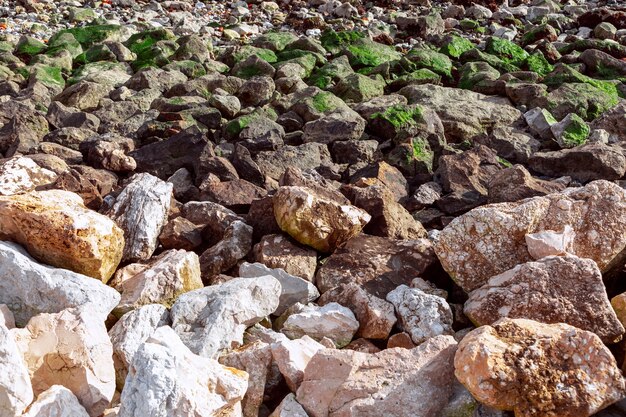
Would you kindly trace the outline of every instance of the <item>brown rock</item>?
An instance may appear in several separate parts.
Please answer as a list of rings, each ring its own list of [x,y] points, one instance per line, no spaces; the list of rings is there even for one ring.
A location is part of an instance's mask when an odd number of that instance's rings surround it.
[[[624,397],[625,390],[623,378],[612,354],[595,334],[564,324],[545,324],[523,319],[503,319],[490,326],[484,326],[469,333],[459,344],[455,359],[455,373],[460,382],[481,402],[495,408],[514,411],[516,416],[531,417],[557,416],[562,417],[587,417]]]
[[[413,342],[411,337],[407,332],[403,332],[392,335],[387,342],[387,349],[398,348],[412,349],[416,346]]]
[[[271,268],[281,268],[288,273],[302,278],[312,282],[314,277],[317,264],[317,254],[315,250],[298,245],[289,238],[284,235],[265,235],[258,244],[254,246],[253,250],[256,262],[259,262]]]
[[[517,165],[497,172],[488,183],[488,203],[511,202],[537,196],[542,196],[554,192],[562,191],[567,186],[562,183],[542,180],[535,178],[525,169],[523,165]]]
[[[353,350],[358,352],[367,353],[371,354],[380,352],[382,350],[368,340],[363,338],[359,338],[354,340],[344,347],[344,349],[348,349]]]
[[[408,195],[408,183],[400,171],[396,168],[383,161],[368,166],[358,171],[352,175],[350,182],[353,183],[365,185],[385,185],[393,194],[397,202]]]
[[[201,195],[201,199],[212,201],[227,207],[235,209],[245,207],[249,207],[252,201],[265,197],[267,193],[265,190],[243,179],[221,182],[213,182],[203,183],[200,187]]]
[[[159,241],[165,249],[176,249],[193,250],[202,244],[201,228],[198,227],[188,220],[182,217],[176,217],[168,222],[164,227],[159,236]]]

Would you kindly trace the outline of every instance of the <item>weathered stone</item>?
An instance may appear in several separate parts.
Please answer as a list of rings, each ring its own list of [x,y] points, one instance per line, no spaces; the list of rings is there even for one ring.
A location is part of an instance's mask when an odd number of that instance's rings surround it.
[[[440,233],[435,249],[443,267],[458,284],[468,292],[480,287],[491,277],[499,274],[517,265],[531,260],[525,241],[525,235],[547,230],[560,231],[567,225],[571,226],[575,235],[572,254],[594,260],[603,273],[617,265],[621,265],[626,254],[626,236],[623,232],[626,222],[626,191],[614,184],[606,181],[595,181],[583,187],[567,189],[561,192],[510,203],[493,204],[477,208],[455,219]]]
[[[308,245],[322,252],[332,252],[340,245],[359,233],[363,227],[370,219],[370,215],[356,207],[348,205],[341,205],[331,200],[319,197],[310,190],[304,187],[281,187],[274,196],[274,212],[278,225],[295,239],[301,243]]]
[[[176,217],[168,222],[163,228],[159,237],[160,244],[166,249],[175,249],[192,250],[198,247],[202,244],[201,228],[195,225],[188,220],[182,217]]]
[[[74,107],[82,111],[89,110],[94,110],[98,107],[100,100],[109,94],[114,87],[111,86],[88,81],[81,81],[67,88],[53,99],[69,107]]]
[[[7,416],[21,415],[24,410],[33,400],[33,392],[31,384],[29,372],[23,361],[22,355],[19,350],[16,344],[13,336],[9,330],[4,324],[0,323],[0,415]]]
[[[110,285],[122,294],[120,303],[112,312],[119,317],[128,312],[147,304],[161,304],[169,308],[181,294],[204,287],[201,278],[199,258],[195,253],[182,250],[169,250],[152,259],[149,264],[141,265],[141,271],[127,277],[116,275]]]
[[[538,260],[547,256],[563,256],[573,251],[573,243],[575,236],[572,226],[566,225],[561,232],[547,230],[536,233],[527,234],[525,237],[525,241],[530,255],[533,259]]]
[[[401,348],[387,349],[375,354],[369,354],[347,350],[324,349],[319,352],[313,357],[306,368],[303,381],[297,393],[297,400],[311,417],[329,417],[369,415],[391,415],[399,417],[420,417],[435,416],[447,403],[448,398],[452,392],[453,374],[453,360],[457,344],[451,336],[438,336],[427,341],[418,347],[410,350]]]
[[[181,416],[181,412],[189,415],[208,416],[235,416],[235,410],[240,410],[240,404],[248,385],[248,373],[222,366],[215,360],[194,355],[183,343],[171,328],[164,326],[159,329],[140,346],[135,355],[121,398],[121,405],[118,417],[162,416],[167,417]]]
[[[479,402],[503,410],[511,410],[520,416],[589,416],[624,397],[624,380],[613,356],[596,335],[566,324],[545,324],[523,319],[503,319],[490,326],[484,326],[469,333],[459,344],[455,359],[455,375]]]
[[[468,300],[465,305],[464,312],[476,325],[489,325],[502,318],[520,318],[533,320],[544,323],[565,323],[595,333],[606,343],[612,343],[618,340],[625,331],[611,307],[602,279],[602,275],[593,260],[569,256],[549,256],[536,261],[525,263],[492,278],[483,286],[471,292]]]
[[[395,311],[392,304],[369,293],[360,286],[354,283],[346,283],[338,286],[325,292],[323,296],[316,302],[322,306],[332,302],[335,302],[351,309],[359,323],[359,328],[355,336],[370,339],[387,339],[396,321]]]
[[[234,279],[219,285],[210,286],[183,294],[177,300],[171,310],[172,326],[183,341],[191,350],[205,357],[215,357],[224,349],[240,345],[243,341],[243,332],[249,327],[275,311],[279,304],[280,284],[276,279],[270,276],[254,278],[242,278]]]
[[[105,214],[115,221],[120,228],[124,230],[125,245],[122,259],[127,261],[146,260],[150,258],[155,250],[158,242],[158,237],[167,220],[172,194],[172,184],[163,181],[147,173],[133,175],[129,183],[117,197]]]
[[[308,415],[301,405],[297,402],[294,394],[290,392],[283,400],[279,405],[272,413],[269,417],[309,417]]]
[[[6,304],[0,304],[0,324],[4,326],[9,329],[15,328],[15,318],[13,314]]]
[[[20,243],[36,258],[51,265],[72,270],[101,280],[106,283],[115,270],[120,261],[124,239],[122,230],[106,217],[87,209],[78,195],[66,191],[50,190],[5,197],[0,197],[0,238]]]
[[[221,240],[216,244],[205,251],[200,257],[201,270],[203,278],[208,279],[235,266],[239,260],[245,257],[251,249],[252,243],[252,227],[239,220],[234,220],[224,229]]]
[[[112,343],[116,380],[116,385],[119,391],[122,391],[129,368],[138,349],[154,332],[157,328],[168,324],[169,320],[169,314],[164,306],[157,304],[150,304],[138,308],[124,315],[120,319],[111,329],[108,333]]]
[[[47,390],[39,394],[36,401],[29,407],[28,412],[23,415],[23,417],[88,417],[89,415],[83,406],[79,402],[75,395],[69,390],[61,385],[54,385]]]
[[[36,187],[46,185],[55,182],[57,178],[56,173],[41,167],[35,163],[32,159],[23,157],[14,157],[4,162],[0,167],[0,195],[13,195],[33,191]]]
[[[554,192],[562,191],[566,185],[555,181],[551,182],[535,178],[526,170],[523,165],[516,165],[499,171],[488,181],[488,199],[489,203],[513,202],[532,197],[545,195]]]
[[[24,329],[13,329],[16,342],[28,367],[32,382],[34,394],[38,395],[55,385],[63,385],[74,394],[90,416],[97,417],[108,407],[115,391],[115,375],[112,354],[112,346],[106,331],[103,318],[88,311],[73,308],[53,314],[41,314],[32,318]]]
[[[304,370],[313,356],[319,351],[325,348],[324,346],[310,337],[306,335],[302,337],[294,340],[285,339],[271,344],[272,356],[285,380],[290,389],[295,392],[301,384],[304,374]]]
[[[315,250],[298,245],[289,238],[282,235],[265,235],[258,244],[254,246],[255,261],[259,262],[271,268],[281,268],[288,273],[305,279],[312,282],[314,277],[317,264],[317,254]]]

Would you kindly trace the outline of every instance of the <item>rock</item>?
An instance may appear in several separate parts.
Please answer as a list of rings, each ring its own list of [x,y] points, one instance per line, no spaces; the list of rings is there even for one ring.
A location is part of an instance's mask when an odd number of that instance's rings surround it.
[[[215,360],[194,355],[183,343],[171,328],[162,326],[138,348],[132,363],[121,398],[121,406],[117,417],[135,417],[153,415],[168,417],[180,416],[182,409],[186,415],[219,416],[235,415],[248,386],[248,374],[242,371],[222,366]]]
[[[279,304],[280,284],[276,279],[270,276],[234,279],[219,285],[210,286],[183,294],[177,300],[171,309],[172,327],[190,349],[205,357],[215,357],[223,350],[243,342],[243,333],[247,327],[251,326],[275,311]]]
[[[109,406],[115,391],[115,375],[112,354],[112,346],[107,334],[103,319],[100,315],[94,315],[88,311],[73,308],[52,314],[43,313],[32,318],[24,329],[13,329],[16,342],[28,367],[32,382],[34,394],[38,395],[55,385],[62,385],[72,392],[91,417],[97,417]]]
[[[332,302],[320,307],[311,304],[304,306],[297,312],[288,316],[287,320],[283,324],[281,331],[291,339],[296,339],[306,335],[318,341],[325,337],[331,339],[338,348],[345,347],[352,339],[359,327],[359,323],[350,309],[346,308],[335,302]]]
[[[119,317],[128,312],[148,304],[161,304],[170,308],[181,294],[203,287],[199,259],[195,253],[182,250],[169,250],[156,257],[152,258],[149,264],[141,265],[141,271],[128,277],[121,275],[116,275],[110,285],[122,294],[121,301],[112,313]]]
[[[49,190],[5,197],[0,197],[0,239],[11,240],[21,244],[37,259],[54,266],[68,269],[100,280],[106,283],[120,262],[124,240],[123,233],[110,219],[86,208],[78,195],[67,191]]]
[[[391,415],[401,417],[418,417],[435,416],[447,403],[448,398],[452,392],[452,384],[454,380],[452,361],[456,350],[456,343],[451,336],[438,336],[427,341],[418,347],[410,350],[401,348],[387,349],[375,354],[370,354],[346,350],[323,349],[313,357],[306,368],[303,381],[297,393],[297,400],[311,417],[330,417],[368,415]]]
[[[114,87],[98,83],[87,81],[79,81],[79,82],[67,88],[53,99],[69,107],[73,107],[78,109],[81,111],[87,111],[94,110],[98,107],[100,100],[109,94]]]
[[[547,256],[563,256],[573,251],[573,244],[575,235],[572,227],[566,224],[562,232],[547,230],[536,233],[526,234],[525,240],[529,254],[535,260],[539,260]]]
[[[122,260],[129,261],[146,260],[150,258],[155,250],[158,242],[158,237],[167,220],[170,204],[173,186],[147,173],[133,175],[128,184],[117,197],[105,214],[117,223],[120,228],[124,230],[125,245]]]
[[[239,134],[240,143],[247,148],[250,152],[255,153],[262,151],[274,150],[283,145],[283,141],[285,136],[285,132],[282,126],[275,122],[265,117],[258,117],[251,121]]]
[[[405,285],[401,285],[394,290],[388,293],[386,299],[394,305],[401,329],[410,334],[412,341],[417,345],[433,337],[441,335],[449,335],[453,334],[452,326],[453,322],[453,313],[445,299],[438,296],[429,294],[417,288],[410,288]]]
[[[319,297],[319,293],[317,289],[311,282],[296,276],[289,274],[282,269],[278,268],[275,269],[269,268],[260,263],[251,263],[244,262],[239,267],[239,276],[245,278],[254,278],[264,276],[272,276],[280,282],[281,286],[281,291],[278,308],[273,313],[278,316],[282,314],[287,308],[299,302],[305,304],[315,300]]]
[[[20,415],[24,410],[33,400],[33,391],[28,370],[23,361],[22,355],[19,350],[15,342],[13,335],[5,325],[0,323],[0,414],[4,416],[11,416]]]
[[[274,152],[263,151],[256,155],[254,159],[263,175],[278,181],[284,173],[287,166],[294,166],[304,171],[310,169],[315,169],[321,166],[333,164],[330,153],[326,144],[318,143],[305,143],[298,146],[285,145]]]
[[[36,187],[46,185],[55,182],[57,178],[57,174],[36,164],[32,159],[23,157],[13,157],[3,163],[0,167],[0,194],[5,196],[23,193],[33,191]]]
[[[259,410],[264,400],[264,393],[269,373],[270,375],[272,364],[272,352],[269,344],[258,341],[246,345],[238,349],[221,356],[219,362],[223,365],[239,370],[244,371],[249,375],[248,386],[247,390],[241,404],[244,417],[257,417],[259,414]]]
[[[304,375],[304,371],[313,356],[319,351],[325,348],[324,346],[305,334],[303,337],[293,340],[286,339],[272,343],[271,348],[273,358],[291,391],[295,392],[301,384]]]
[[[358,330],[354,336],[370,339],[387,339],[396,321],[394,306],[390,303],[369,293],[362,287],[354,283],[347,283],[338,286],[325,292],[323,296],[317,301],[319,305],[325,305],[329,303],[334,302],[349,308],[354,314],[360,325]]]
[[[621,178],[626,172],[626,157],[620,148],[599,143],[580,146],[575,148],[556,151],[536,152],[529,160],[529,168],[543,175],[554,177],[566,175],[578,181],[585,182],[602,179],[613,180]]]
[[[536,107],[524,113],[524,117],[532,133],[537,135],[544,140],[552,139],[553,135],[551,128],[557,122],[548,110],[538,107]]]
[[[123,388],[129,368],[132,363],[135,354],[140,346],[154,333],[157,328],[168,324],[169,320],[169,314],[164,306],[157,304],[150,304],[138,308],[122,316],[108,333],[113,347],[113,359],[115,368],[116,382],[116,386],[120,392]]]
[[[590,128],[585,121],[574,113],[570,113],[558,123],[553,124],[550,128],[558,144],[563,148],[570,148],[582,145],[586,142],[590,132]]]
[[[357,183],[360,185],[383,185],[394,194],[396,201],[399,201],[408,195],[408,184],[403,174],[396,168],[383,161],[369,165],[366,167],[357,171],[352,175],[350,183]]]
[[[626,191],[608,181],[594,181],[581,188],[570,188],[560,192],[511,203],[502,203],[479,207],[453,220],[439,235],[435,250],[444,268],[462,289],[468,292],[480,287],[490,278],[531,259],[525,241],[525,235],[548,230],[563,230],[566,225],[571,226],[575,235],[572,254],[593,259],[603,273],[615,266],[620,265],[625,256],[626,238],[622,232],[626,219],[624,204],[626,200]]]
[[[306,122],[303,128],[303,139],[305,143],[315,142],[317,143],[328,144],[343,140],[353,140],[360,139],[365,129],[366,121],[355,112],[348,109],[334,112],[311,121]]]
[[[605,112],[595,120],[591,124],[592,129],[605,129],[610,135],[609,142],[626,141],[626,134],[624,134],[626,127],[626,119],[624,116],[626,113],[626,103],[620,103],[611,110]]]
[[[476,138],[476,142],[487,146],[496,151],[499,156],[511,162],[526,163],[529,157],[540,148],[541,143],[531,135],[521,130],[509,127],[496,127],[487,135],[480,136]]]
[[[412,349],[416,347],[412,340],[411,336],[405,332],[400,332],[402,333],[397,333],[388,338],[387,345],[387,349],[397,348],[398,347],[408,349]]]
[[[545,195],[554,192],[562,191],[567,185],[556,181],[547,181],[535,178],[521,165],[517,164],[513,166],[499,171],[488,181],[488,203],[513,202],[532,197]]]
[[[348,205],[342,205],[334,201],[317,196],[310,189],[303,187],[281,187],[274,196],[274,213],[278,224],[282,230],[288,233],[299,242],[310,246],[322,252],[332,252],[340,245],[359,233],[363,227],[370,219],[370,215],[356,207]]]
[[[309,417],[303,407],[297,402],[294,394],[290,392],[283,400],[279,405],[272,413],[269,417]]]
[[[624,329],[611,307],[602,279],[602,275],[593,260],[568,255],[564,256],[549,256],[536,261],[525,263],[492,278],[483,286],[471,292],[463,312],[477,325],[489,325],[504,317],[529,319],[544,323],[564,323],[596,334],[606,343],[612,343],[620,339]]]
[[[203,279],[208,279],[235,266],[237,262],[246,256],[250,250],[252,245],[252,235],[253,231],[252,227],[240,220],[234,220],[224,228],[219,242],[202,253],[200,260],[202,275]]]
[[[0,303],[8,305],[15,318],[15,323],[21,328],[33,317],[43,313],[57,313],[67,308],[80,307],[104,318],[118,304],[120,297],[116,291],[98,281],[65,269],[59,269],[39,264],[32,258],[18,245],[7,242],[0,242]]]
[[[523,319],[503,319],[490,326],[484,326],[469,333],[460,343],[454,360],[456,377],[482,403],[503,410],[513,410],[518,415],[531,416],[564,415],[589,416],[624,397],[624,381],[612,355],[595,334],[564,324],[545,324]]]
[[[75,395],[69,390],[61,385],[54,385],[47,390],[39,394],[36,401],[29,407],[28,412],[23,415],[23,417],[88,417],[89,415],[83,406],[79,402]]]
[[[200,246],[202,243],[201,229],[188,220],[182,217],[176,217],[168,222],[163,228],[159,237],[160,244],[166,249],[175,249],[192,250]]]
[[[98,117],[93,114],[79,111],[70,107],[67,107],[57,101],[55,101],[50,104],[46,117],[48,121],[52,126],[57,128],[72,127],[89,129],[93,131],[97,131],[100,124]]]
[[[212,201],[234,210],[244,210],[248,208],[253,201],[267,196],[266,190],[242,179],[219,182],[215,181],[210,181],[203,183],[200,187],[201,194],[200,199],[205,200]]]
[[[289,238],[282,235],[264,235],[258,244],[254,246],[253,253],[254,251],[255,261],[263,264],[270,268],[280,268],[288,273],[302,278],[312,282],[314,277],[317,266],[317,254],[315,250],[298,245]]]
[[[9,329],[15,328],[15,318],[13,314],[6,304],[0,304],[0,324],[4,326]]]

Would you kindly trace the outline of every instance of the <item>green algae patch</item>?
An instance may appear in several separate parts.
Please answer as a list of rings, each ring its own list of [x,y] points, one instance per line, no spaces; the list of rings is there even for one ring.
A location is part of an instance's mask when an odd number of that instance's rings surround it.
[[[22,36],[16,46],[14,52],[15,56],[22,56],[31,57],[46,51],[48,47],[46,44],[36,39],[29,36]]]
[[[590,133],[590,128],[588,124],[581,118],[575,114],[571,114],[570,122],[563,132],[561,136],[561,140],[565,146],[569,148],[579,146],[585,143]]]
[[[357,68],[368,67],[375,67],[389,61],[398,60],[402,58],[402,54],[398,52],[392,47],[378,43],[368,38],[360,39],[345,48],[345,52],[348,57],[349,61],[352,66]]]
[[[104,42],[105,41],[118,41],[124,30],[122,26],[110,24],[103,24],[101,25],[91,25],[62,30],[57,33],[49,40],[49,44],[53,44],[58,40],[56,39],[67,33],[71,34],[80,44],[84,48],[88,48],[95,44]]]
[[[323,92],[317,94],[311,98],[311,104],[315,110],[321,113],[325,113],[333,111],[341,107],[339,101],[338,97],[332,93],[328,92]]]
[[[423,116],[423,111],[419,106],[411,108],[405,105],[395,105],[390,107],[383,112],[374,113],[370,118],[371,119],[379,118],[386,121],[396,128],[399,129],[409,126],[414,125],[422,120]]]
[[[363,33],[355,31],[343,31],[337,32],[331,29],[330,29],[323,32],[320,38],[320,42],[325,49],[332,54],[337,54],[346,46],[366,37]]]
[[[66,32],[58,36],[55,35],[52,40],[48,44],[48,49],[46,52],[47,55],[52,56],[64,50],[69,52],[73,59],[82,54],[83,53],[83,49],[81,45],[71,33]]]
[[[546,59],[541,51],[537,51],[530,55],[529,55],[525,62],[525,66],[527,69],[536,73],[543,77],[544,76],[552,72],[555,68]]]
[[[557,87],[565,83],[582,83],[590,85],[604,92],[610,97],[610,101],[616,104],[620,95],[616,84],[605,80],[598,80],[585,75],[568,65],[564,64],[560,64],[555,67],[553,71],[544,78],[543,83],[550,87]]]
[[[233,63],[237,63],[244,60],[253,55],[257,56],[261,59],[271,64],[279,61],[275,53],[271,50],[263,48],[258,48],[250,45],[246,45],[233,52],[232,57]]]
[[[298,37],[292,33],[288,32],[282,32],[272,31],[274,32],[269,32],[255,39],[254,44],[255,46],[270,49],[276,52],[284,50],[286,46],[295,41],[298,40]]]
[[[411,60],[418,68],[426,68],[440,75],[444,76],[451,77],[452,67],[452,63],[449,57],[442,53],[429,49],[421,48],[412,50],[407,54],[407,58]]]
[[[163,69],[172,70],[176,70],[181,72],[187,76],[188,78],[193,79],[203,76],[207,74],[206,69],[199,62],[191,60],[178,60],[166,65]]]
[[[63,89],[65,86],[65,81],[62,72],[60,68],[51,66],[38,64],[33,66],[30,71],[30,76],[31,80],[34,79],[40,82],[46,86],[52,88]]]
[[[484,83],[496,80],[500,77],[500,72],[485,62],[479,62],[468,62],[459,69],[460,77],[458,88],[472,90],[476,87],[483,86]]]
[[[494,37],[487,38],[485,51],[490,54],[494,55],[506,62],[512,63],[513,65],[518,66],[522,65],[529,56],[528,52],[527,52],[517,44],[505,39]]]
[[[467,39],[457,36],[452,35],[450,40],[446,41],[440,49],[440,52],[450,57],[455,58],[459,58],[463,53],[472,49],[475,47],[473,43]]]

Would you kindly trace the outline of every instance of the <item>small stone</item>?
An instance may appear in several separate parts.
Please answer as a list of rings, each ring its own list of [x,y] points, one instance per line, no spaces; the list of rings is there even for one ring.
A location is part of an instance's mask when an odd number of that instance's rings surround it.
[[[589,136],[590,130],[589,126],[584,120],[574,113],[570,113],[558,123],[553,124],[550,128],[558,144],[563,148],[570,148],[584,144]]]
[[[303,407],[298,403],[294,394],[290,392],[283,400],[279,405],[272,413],[269,417],[309,417]]]

